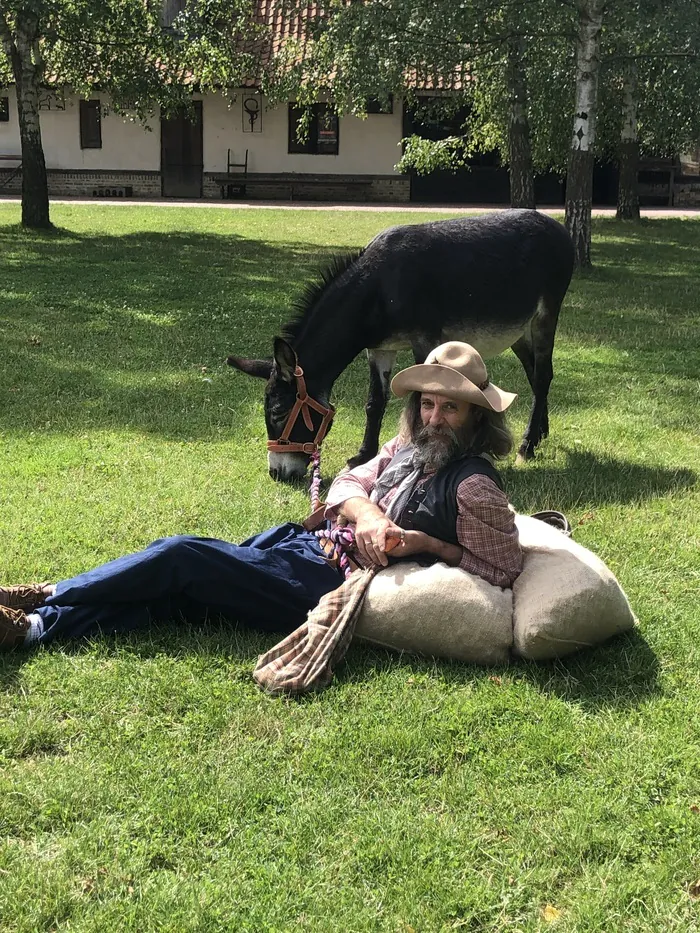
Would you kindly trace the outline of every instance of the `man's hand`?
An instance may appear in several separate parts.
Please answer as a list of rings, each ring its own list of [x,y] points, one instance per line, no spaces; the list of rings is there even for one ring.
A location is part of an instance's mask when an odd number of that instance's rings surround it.
[[[387,552],[396,546],[402,535],[402,529],[380,512],[380,510],[378,515],[368,513],[358,516],[355,531],[355,542],[357,549],[364,558],[376,565],[388,566]]]
[[[396,546],[390,549],[392,558],[406,558],[421,554],[429,554],[450,566],[458,566],[462,558],[462,547],[438,539],[418,530],[402,531],[398,528],[397,532],[390,530],[390,541],[396,536]]]
[[[355,524],[355,540],[356,548],[365,560],[373,564],[385,567],[388,563],[386,552],[392,545],[388,546],[387,539],[390,533],[392,542],[401,537],[402,529],[389,519],[377,505],[362,497],[354,497],[343,502],[341,509],[342,519]]]
[[[405,531],[385,516],[379,507],[365,498],[357,496],[349,499],[342,503],[341,514],[343,519],[355,524],[355,540],[357,549],[363,557],[372,564],[384,567],[388,565],[387,553],[391,551],[392,558],[410,557],[422,553],[433,555],[439,560],[451,566],[458,566],[462,558],[462,550],[461,546],[442,541],[419,531]]]

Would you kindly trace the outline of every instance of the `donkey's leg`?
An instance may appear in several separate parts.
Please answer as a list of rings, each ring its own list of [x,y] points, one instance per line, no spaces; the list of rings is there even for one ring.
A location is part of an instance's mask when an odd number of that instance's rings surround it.
[[[424,363],[430,351],[438,345],[441,341],[438,337],[422,335],[418,335],[411,339],[411,346],[414,358],[416,364],[420,364]]]
[[[532,320],[531,335],[534,362],[533,399],[530,417],[518,454],[519,461],[534,458],[536,447],[548,431],[548,393],[553,376],[552,357],[557,324],[562,297],[544,296]]]
[[[366,421],[365,432],[361,447],[356,456],[348,460],[348,466],[352,468],[373,458],[379,450],[379,436],[382,422],[387,403],[392,369],[397,355],[396,351],[388,351],[373,349],[367,349],[370,374],[369,392],[365,409],[366,413]]]
[[[534,396],[535,390],[535,360],[531,332],[531,328],[528,326],[528,331],[511,346],[511,348],[521,363],[525,372],[532,391]],[[549,432],[548,417],[548,409],[546,399],[541,421],[541,437],[546,438]]]

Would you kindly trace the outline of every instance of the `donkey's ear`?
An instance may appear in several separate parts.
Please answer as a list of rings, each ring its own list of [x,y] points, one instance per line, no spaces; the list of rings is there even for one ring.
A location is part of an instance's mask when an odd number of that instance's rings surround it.
[[[298,364],[297,354],[287,341],[279,337],[275,337],[273,347],[273,352],[274,358],[280,377],[284,380],[290,382],[294,381],[294,372]]]
[[[242,372],[252,376],[269,380],[273,366],[272,360],[259,360],[242,358],[234,356],[228,356],[226,363]]]

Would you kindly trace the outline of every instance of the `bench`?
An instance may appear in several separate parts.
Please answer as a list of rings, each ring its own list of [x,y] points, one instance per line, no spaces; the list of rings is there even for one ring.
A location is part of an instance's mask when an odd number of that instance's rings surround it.
[[[371,179],[345,179],[331,176],[297,173],[263,173],[249,174],[248,167],[249,149],[245,150],[244,161],[236,162],[232,157],[232,149],[227,149],[227,172],[212,176],[213,183],[219,185],[222,199],[244,198],[250,189],[270,187],[278,192],[282,192],[281,196],[293,201],[298,198],[299,191],[304,188],[315,188],[319,187],[336,188],[341,193],[349,188],[357,189],[371,186]]]
[[[213,181],[221,186],[221,198],[238,198],[245,197],[251,189],[269,188],[275,191],[274,198],[285,198],[291,201],[303,199],[303,189],[325,188],[337,190],[340,195],[349,189],[371,189],[371,179],[340,179],[332,177],[276,174],[265,174],[250,175],[218,175],[213,177]]]
[[[22,166],[22,155],[0,154],[0,169],[3,168],[2,162],[13,162],[17,164],[10,170],[8,175],[0,180],[0,189],[7,185],[21,172]]]

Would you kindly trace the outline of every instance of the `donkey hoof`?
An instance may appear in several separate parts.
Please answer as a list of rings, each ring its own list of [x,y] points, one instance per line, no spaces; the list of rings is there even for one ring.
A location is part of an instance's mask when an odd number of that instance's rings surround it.
[[[365,463],[371,459],[371,455],[369,455],[360,451],[358,454],[351,458],[347,460],[347,465],[348,469],[352,470],[356,467]]]
[[[519,449],[516,458],[516,466],[520,466],[525,464],[529,461],[535,459],[535,452],[534,447],[524,446]]]

